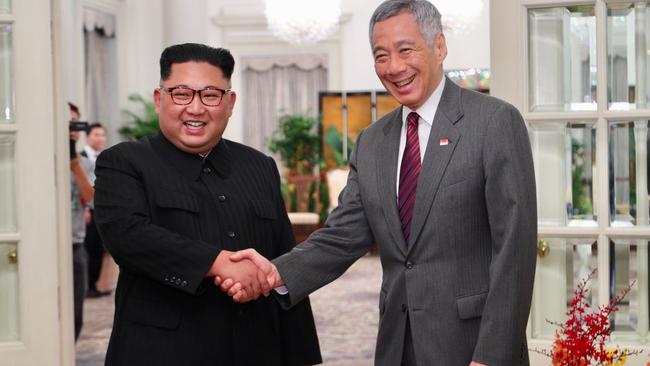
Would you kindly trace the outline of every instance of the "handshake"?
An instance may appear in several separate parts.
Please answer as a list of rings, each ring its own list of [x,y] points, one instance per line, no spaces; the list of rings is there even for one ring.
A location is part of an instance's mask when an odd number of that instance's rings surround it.
[[[207,276],[214,276],[214,283],[230,296],[235,302],[242,303],[258,299],[260,295],[268,296],[273,289],[284,284],[277,269],[274,264],[253,249],[251,248],[235,252],[222,250],[216,259],[208,273]]]

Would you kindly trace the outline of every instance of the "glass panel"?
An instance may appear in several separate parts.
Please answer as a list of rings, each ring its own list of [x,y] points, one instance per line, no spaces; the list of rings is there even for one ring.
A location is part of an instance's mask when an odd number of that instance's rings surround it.
[[[610,110],[630,110],[647,108],[650,101],[650,2],[639,2],[633,3],[608,4],[607,33],[608,77],[608,105]]]
[[[610,122],[609,127],[609,186],[610,218],[611,226],[616,227],[648,226],[648,216],[650,211],[648,207],[649,200],[648,189],[648,121],[636,121],[632,122]]]
[[[0,326],[0,342],[11,341],[19,340],[19,323],[18,280],[18,263],[17,246],[13,244],[0,243],[0,295]]]
[[[12,36],[12,24],[0,24],[0,124],[5,123],[12,123],[14,119],[13,77],[12,62],[12,44],[11,40]]]
[[[610,316],[610,327],[614,332],[613,339],[618,340],[624,339],[629,340],[645,340],[649,330],[648,321],[649,310],[648,303],[648,271],[649,261],[647,240],[632,240],[616,239],[610,242],[610,299],[621,294],[631,285],[630,291],[623,299],[619,306],[619,310]]]
[[[538,256],[535,279],[532,314],[532,322],[533,338],[539,338],[552,339],[558,329],[556,325],[548,323],[548,321],[563,323],[566,319],[565,313],[573,296],[573,291],[597,266],[597,245],[595,239],[576,239],[548,238],[543,240],[544,244],[549,246],[549,252],[543,257]],[[597,273],[588,285],[587,301],[591,303],[597,303],[597,296],[598,282]],[[564,283],[565,287],[557,285]]]
[[[528,14],[529,38],[529,94],[531,111],[567,111],[596,110],[596,20],[593,5],[538,9],[531,9]]]
[[[3,202],[0,205],[0,232],[15,232],[17,229],[16,225],[15,180],[14,142],[14,136],[4,136],[0,135],[0,202]]]
[[[11,0],[0,0],[0,14],[7,14],[11,13]]]
[[[596,161],[596,132],[594,124],[589,122],[546,122],[542,123],[531,123],[529,130],[536,174],[537,189],[538,215],[539,225],[547,226],[596,227],[597,214],[594,202],[594,172]]]

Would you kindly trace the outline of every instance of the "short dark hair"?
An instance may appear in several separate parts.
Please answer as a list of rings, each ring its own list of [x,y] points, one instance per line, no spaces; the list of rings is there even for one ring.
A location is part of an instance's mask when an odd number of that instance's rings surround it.
[[[206,62],[222,70],[224,78],[230,80],[234,67],[235,61],[229,50],[222,48],[215,48],[203,44],[191,43],[186,43],[169,46],[162,53],[160,59],[160,77],[162,81],[167,80],[170,76],[171,72],[171,68],[173,64],[189,62]]]
[[[87,134],[89,134],[91,133],[93,129],[100,128],[105,130],[105,128],[101,123],[97,122],[89,125],[87,129]]]
[[[78,106],[77,106],[71,102],[68,102],[68,105],[71,112],[75,112],[76,113],[80,116],[81,115]]]
[[[434,40],[436,35],[443,31],[441,15],[437,8],[431,2],[424,0],[386,0],[379,5],[371,17],[369,27],[369,37],[372,48],[372,39],[374,27],[377,23],[405,12],[412,13],[415,17],[421,34],[429,46],[433,45]]]

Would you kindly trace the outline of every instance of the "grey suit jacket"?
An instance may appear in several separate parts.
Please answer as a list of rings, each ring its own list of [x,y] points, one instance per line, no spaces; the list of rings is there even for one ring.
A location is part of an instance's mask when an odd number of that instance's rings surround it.
[[[379,246],[383,275],[379,305],[380,317],[375,364],[381,366],[397,366],[401,361],[405,327],[408,313],[418,365],[467,366],[472,359],[491,366],[528,364],[525,330],[531,302],[534,273],[537,229],[535,183],[532,157],[526,128],[520,113],[512,106],[500,100],[460,88],[447,79],[434,120],[418,183],[410,241],[403,240],[397,206],[396,185],[401,119],[401,108],[396,109],[363,131],[358,138],[350,163],[351,168],[347,184],[339,198],[339,204],[322,228],[288,253],[274,261],[290,293],[279,300],[289,306],[338,277],[376,242]],[[448,145],[439,143],[441,139],[448,139]]]

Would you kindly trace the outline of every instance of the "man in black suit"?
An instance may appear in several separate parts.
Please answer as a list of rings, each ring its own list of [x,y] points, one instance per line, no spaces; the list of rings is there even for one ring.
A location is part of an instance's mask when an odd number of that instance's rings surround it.
[[[268,282],[251,261],[236,262],[228,260],[231,252],[250,246],[269,258],[274,258],[288,251],[294,240],[280,190],[279,174],[272,159],[248,147],[222,138],[237,96],[230,88],[230,79],[235,63],[228,50],[197,44],[182,44],[169,47],[160,55],[161,81],[153,96],[160,123],[161,133],[154,137],[117,145],[100,154],[96,165],[95,202],[96,220],[105,245],[121,269],[116,291],[114,324],[105,365],[234,365],[303,365],[321,363],[321,358],[309,300],[288,311],[283,310],[273,299],[264,297],[245,304],[235,303],[213,284],[213,277],[236,278],[248,294],[269,293]]]

